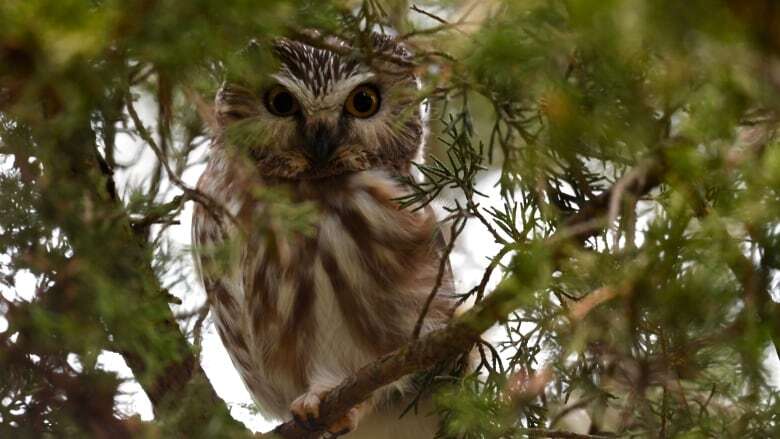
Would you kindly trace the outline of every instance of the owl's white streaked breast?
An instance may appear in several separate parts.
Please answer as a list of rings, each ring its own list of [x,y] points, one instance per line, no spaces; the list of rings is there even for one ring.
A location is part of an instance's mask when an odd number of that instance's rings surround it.
[[[236,366],[264,414],[287,419],[289,403],[312,386],[331,387],[371,360],[401,345],[409,339],[423,303],[435,281],[439,263],[436,245],[437,224],[430,210],[411,211],[399,209],[394,199],[402,194],[398,184],[383,172],[368,171],[337,178],[297,183],[291,187],[297,197],[316,202],[320,212],[316,235],[310,237],[271,235],[266,231],[251,231],[239,247],[225,272],[213,271],[214,262],[201,250],[202,272],[218,330]],[[264,206],[248,197],[247,184],[220,163],[210,164],[199,187],[232,209],[238,218],[249,218],[262,213]],[[234,235],[227,223],[224,232],[220,232],[215,220],[198,207],[193,224],[193,240],[201,248],[212,247]],[[448,278],[441,290],[441,299],[434,302],[425,325],[427,330],[440,326],[449,318],[451,310],[451,282]],[[239,185],[228,191],[222,190],[229,181]]]

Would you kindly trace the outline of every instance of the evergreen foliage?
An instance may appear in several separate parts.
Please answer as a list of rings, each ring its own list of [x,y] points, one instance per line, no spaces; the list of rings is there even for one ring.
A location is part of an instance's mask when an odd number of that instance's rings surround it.
[[[164,233],[193,202],[221,209],[185,182],[209,143],[210,103],[222,80],[236,77],[251,84],[275,68],[263,44],[280,34],[312,38],[301,30],[315,28],[354,41],[360,56],[373,56],[362,42],[368,30],[395,32],[409,44],[431,111],[430,155],[410,196],[398,201],[410,208],[443,202],[450,241],[462,236],[466,223],[485,229],[498,246],[478,284],[460,289],[463,303],[488,301],[498,283],[487,324],[498,324],[474,350],[481,363],[475,372],[459,378],[438,376],[439,367],[418,376],[430,386],[443,421],[442,437],[491,438],[552,437],[780,437],[780,396],[767,367],[780,353],[780,141],[777,136],[780,106],[780,7],[771,0],[456,0],[386,1],[234,0],[3,0],[0,13],[0,437],[247,437],[252,434],[232,417],[198,365],[204,308],[184,309],[170,290],[198,288],[188,283],[191,260]],[[121,380],[100,366],[98,358],[105,351],[120,353],[154,406],[153,422],[118,414],[114,403]],[[269,220],[304,234],[317,217],[311,206],[294,204],[283,192],[262,194],[277,205]],[[116,182],[116,177],[132,166],[127,136],[143,143],[154,162],[148,180]],[[494,175],[502,198],[497,203],[476,185]]]

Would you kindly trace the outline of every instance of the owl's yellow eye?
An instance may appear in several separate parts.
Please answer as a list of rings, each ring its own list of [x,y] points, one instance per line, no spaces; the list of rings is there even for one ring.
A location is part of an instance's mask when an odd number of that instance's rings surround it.
[[[281,85],[276,85],[267,92],[265,101],[267,109],[273,114],[280,117],[287,117],[298,113],[300,107],[298,102],[291,92]]]
[[[380,104],[380,98],[378,90],[374,86],[368,85],[360,85],[351,92],[345,103],[345,111],[351,115],[360,118],[367,118],[373,116],[378,112]]]

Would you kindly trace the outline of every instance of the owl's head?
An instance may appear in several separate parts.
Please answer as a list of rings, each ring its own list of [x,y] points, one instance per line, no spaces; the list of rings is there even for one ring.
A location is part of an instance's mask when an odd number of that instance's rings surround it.
[[[419,98],[418,84],[408,61],[409,55],[403,47],[390,37],[373,34],[370,40],[372,58],[370,62],[345,42],[335,38],[324,38],[318,47],[290,39],[279,39],[273,43],[273,52],[279,63],[279,68],[259,89],[228,83],[223,85],[215,98],[220,141],[248,152],[262,176],[289,179],[313,179],[378,168],[408,170],[411,160],[420,153],[423,141],[424,116]]]

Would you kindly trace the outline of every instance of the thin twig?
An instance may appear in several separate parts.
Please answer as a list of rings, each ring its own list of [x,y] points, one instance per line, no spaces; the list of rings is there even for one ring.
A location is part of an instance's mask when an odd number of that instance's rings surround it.
[[[413,11],[419,13],[432,19],[442,24],[446,25],[450,25],[450,23],[446,20],[421,8],[416,5],[413,5],[409,8]]]
[[[238,219],[221,204],[209,196],[196,189],[191,188],[185,183],[181,179],[171,168],[165,156],[150,133],[143,124],[133,104],[132,96],[128,95],[126,101],[127,108],[136,129],[141,137],[153,152],[164,169],[170,181],[183,192],[187,198],[199,203],[205,207],[209,213],[219,220],[220,216],[227,217],[234,225],[239,226]]]

